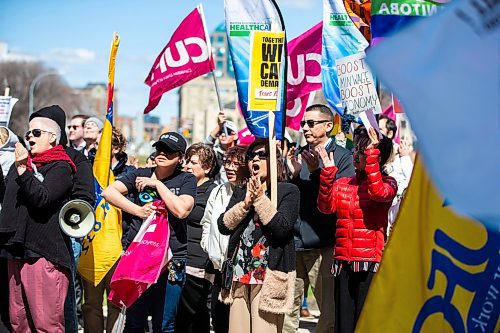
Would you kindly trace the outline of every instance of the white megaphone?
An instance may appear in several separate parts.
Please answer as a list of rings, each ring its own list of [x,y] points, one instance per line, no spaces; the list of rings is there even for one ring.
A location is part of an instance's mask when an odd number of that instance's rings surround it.
[[[62,208],[59,215],[59,221],[60,227],[65,234],[74,238],[80,238],[86,236],[93,228],[95,221],[95,214],[92,206],[85,201],[79,199],[75,199],[66,203]]]

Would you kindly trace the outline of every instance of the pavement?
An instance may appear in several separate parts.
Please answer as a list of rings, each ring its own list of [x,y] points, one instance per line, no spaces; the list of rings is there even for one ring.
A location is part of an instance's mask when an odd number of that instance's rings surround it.
[[[319,311],[318,311],[315,303],[313,299],[311,303],[310,301],[310,308],[309,308],[311,315],[310,317],[301,317],[299,326],[298,333],[314,333],[318,320],[319,315]],[[106,317],[107,311],[107,306],[105,305],[104,304],[103,309],[104,314]],[[84,333],[84,332],[83,328],[79,327],[78,333]],[[151,317],[147,318],[150,324]],[[211,333],[214,332],[211,329]],[[151,325],[149,325],[150,327],[151,329]]]

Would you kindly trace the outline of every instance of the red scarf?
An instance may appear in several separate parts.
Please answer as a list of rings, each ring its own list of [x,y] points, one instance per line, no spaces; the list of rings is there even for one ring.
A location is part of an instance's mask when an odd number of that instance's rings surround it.
[[[74,173],[76,170],[76,166],[67,154],[61,144],[55,147],[40,153],[29,155],[27,165],[28,170],[32,172],[33,170],[31,164],[32,161],[36,166],[36,167],[40,167],[46,164],[57,161],[64,161],[68,163],[71,167]]]

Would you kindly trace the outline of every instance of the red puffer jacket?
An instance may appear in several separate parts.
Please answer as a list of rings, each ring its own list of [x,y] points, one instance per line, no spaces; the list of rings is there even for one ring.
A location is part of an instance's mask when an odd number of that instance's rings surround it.
[[[318,197],[318,208],[322,213],[327,214],[337,213],[336,234],[336,240],[334,254],[336,260],[380,262],[385,241],[388,218],[388,211],[397,192],[397,183],[395,179],[381,174],[378,159],[380,153],[378,149],[365,149],[366,159],[365,173],[358,172],[353,178],[341,178],[334,182],[335,175],[337,171],[337,167],[323,168],[320,177],[320,189]]]

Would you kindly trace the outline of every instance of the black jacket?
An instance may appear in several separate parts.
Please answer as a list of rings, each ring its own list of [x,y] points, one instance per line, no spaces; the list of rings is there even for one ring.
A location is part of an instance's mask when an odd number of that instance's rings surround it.
[[[0,248],[6,249],[10,256],[24,258],[27,250],[43,257],[54,264],[60,265],[69,269],[71,262],[69,238],[60,230],[58,218],[61,208],[70,198],[73,182],[73,171],[67,162],[57,161],[39,167],[37,171],[45,177],[42,183],[34,177],[33,172],[25,171],[20,177],[14,164],[6,177],[6,191],[0,215]]]
[[[131,243],[137,234],[140,227],[142,223],[142,220],[126,212],[122,211],[122,238],[121,240],[124,251]],[[136,170],[134,166],[126,164],[128,160],[127,154],[123,152],[117,156],[118,162],[112,170],[116,180],[118,180],[129,172]],[[128,194],[124,196],[132,202],[135,202],[135,198],[133,194]]]
[[[197,186],[195,204],[191,212],[186,219],[187,225],[187,240],[188,242],[187,247],[188,251],[187,260],[187,265],[192,267],[204,269],[207,268],[207,264],[209,263],[208,254],[203,251],[200,244],[203,230],[200,223],[203,217],[209,196],[211,192],[216,186],[212,178],[201,185]]]
[[[317,202],[320,184],[319,178],[321,170],[320,168],[312,173],[309,172],[304,160],[299,178],[295,178],[291,182],[299,187],[300,193],[300,213],[294,227],[295,231],[295,246],[298,251],[310,249],[321,248],[327,246],[333,246],[335,242],[335,236],[336,214],[326,215],[318,211]],[[355,173],[355,169],[353,165],[352,154],[349,150],[337,145],[332,138],[326,148],[328,153],[333,152],[334,162],[338,169],[336,179],[344,177],[352,177]],[[299,152],[309,147],[307,146],[300,148]]]
[[[71,193],[71,200],[78,199],[83,200],[87,202],[93,207],[95,202],[95,197],[94,180],[92,166],[91,162],[80,152],[70,146],[64,149],[68,155],[74,163],[77,169],[76,173],[74,174],[73,181],[73,185]]]
[[[277,212],[272,218],[268,224],[262,226],[262,231],[268,241],[269,247],[268,268],[286,273],[295,271],[295,251],[293,239],[293,226],[298,216],[298,210],[300,197],[299,190],[295,185],[288,183],[278,183],[277,204],[278,205]],[[224,214],[219,217],[218,222],[219,231],[225,235],[230,235],[228,247],[228,258],[233,255],[239,243],[241,235],[249,223],[255,213],[252,207],[244,219],[232,230],[227,228],[223,220]],[[226,210],[227,211],[233,207],[237,203],[244,201],[246,189],[238,187],[234,191]]]

